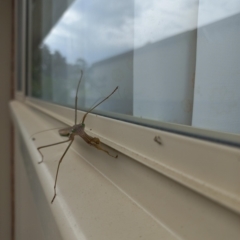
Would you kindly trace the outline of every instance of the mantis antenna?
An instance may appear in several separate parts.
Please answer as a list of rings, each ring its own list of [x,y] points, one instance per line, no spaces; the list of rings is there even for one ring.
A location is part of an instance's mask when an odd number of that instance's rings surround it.
[[[77,94],[78,96],[78,90],[82,79],[83,73],[82,69],[81,71],[81,74],[80,79],[78,83],[76,94],[75,101],[75,126],[77,123],[77,105],[78,99]]]

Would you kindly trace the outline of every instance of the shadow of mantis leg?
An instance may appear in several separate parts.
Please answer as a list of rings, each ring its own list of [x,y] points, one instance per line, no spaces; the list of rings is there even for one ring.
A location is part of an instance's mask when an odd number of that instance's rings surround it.
[[[74,139],[70,139],[70,140],[67,141],[71,141],[66,149],[63,154],[58,163],[57,171],[56,174],[55,178],[54,191],[54,195],[51,202],[52,204],[56,196],[56,185],[59,171],[60,165],[64,157],[71,145]]]
[[[40,150],[40,149],[52,146],[64,143],[71,141],[70,137],[68,140],[63,141],[52,144],[42,146],[37,148],[37,149],[40,154],[42,158],[42,159],[39,163],[38,161],[39,164],[43,162],[43,155]]]

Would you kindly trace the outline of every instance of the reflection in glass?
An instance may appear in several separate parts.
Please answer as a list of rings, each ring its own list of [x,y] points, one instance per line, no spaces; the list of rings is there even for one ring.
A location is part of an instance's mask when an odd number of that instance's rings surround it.
[[[16,54],[17,58],[16,65],[17,63],[16,72],[16,78],[17,82],[16,83],[16,87],[17,91],[22,91],[23,69],[24,64],[23,63],[23,47],[24,49],[23,40],[24,35],[23,32],[24,25],[23,14],[23,7],[24,5],[22,0],[18,0],[20,1],[16,2],[17,8],[17,30],[16,35],[18,40],[16,50],[17,50]]]
[[[231,93],[240,87],[236,77],[233,73],[238,69],[235,63],[240,61],[238,50],[233,55],[230,45],[234,43],[233,49],[239,48],[239,31],[234,26],[239,24],[239,14],[240,6],[236,0],[224,0],[207,2],[203,0],[151,0],[147,1],[137,0],[108,1],[104,0],[89,1],[85,0],[70,0],[66,1],[48,0],[36,1],[32,11],[32,96],[64,105],[73,106],[76,88],[80,75],[80,69],[85,73],[79,92],[79,108],[88,108],[111,92],[117,85],[120,89],[107,101],[97,108],[101,110],[130,115],[146,119],[194,126],[235,133],[240,133],[240,124],[235,123],[234,128],[229,127],[229,120],[231,116],[240,117],[240,111],[236,107],[232,108],[233,114],[227,117],[223,114],[219,124],[219,117],[207,106],[215,106],[214,110],[220,107],[212,103],[212,98],[208,96],[202,97],[209,84],[216,86],[227,78],[220,79],[217,73],[212,80],[213,72],[218,73],[216,68],[220,66],[224,72],[229,68],[229,77],[232,79],[224,103],[221,98],[221,109],[225,106],[235,106],[239,98],[239,94],[230,97]],[[226,31],[226,26],[230,29],[225,40],[221,42]],[[219,54],[225,46],[229,46],[220,56]],[[211,125],[207,124],[211,115]],[[226,56],[231,60],[224,62]],[[230,61],[233,67],[228,67]],[[227,19],[235,17],[233,21]],[[232,43],[233,38],[238,39]],[[226,25],[226,21],[232,22]]]

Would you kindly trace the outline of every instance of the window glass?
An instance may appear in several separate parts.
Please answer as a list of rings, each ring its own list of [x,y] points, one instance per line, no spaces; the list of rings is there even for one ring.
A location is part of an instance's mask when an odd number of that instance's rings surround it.
[[[240,14],[240,3],[236,0],[215,0],[211,1],[201,0],[151,0],[147,1],[139,0],[124,0],[120,1],[100,0],[89,1],[85,0],[38,0],[32,1],[31,56],[31,96],[63,105],[73,107],[77,84],[83,70],[83,77],[78,96],[79,100],[78,105],[80,109],[87,109],[112,92],[115,87],[119,86],[117,92],[97,108],[103,111],[135,117],[135,121],[142,119],[185,125],[231,133],[240,134],[240,82],[239,78],[240,46]]]

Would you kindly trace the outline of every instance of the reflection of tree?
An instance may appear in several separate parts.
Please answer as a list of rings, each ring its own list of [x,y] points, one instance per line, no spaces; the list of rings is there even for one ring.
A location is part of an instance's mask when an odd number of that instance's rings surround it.
[[[47,45],[44,45],[41,50],[42,62],[42,73],[41,71],[42,77],[42,98],[46,100],[51,100],[52,98],[52,89],[51,74],[52,69],[51,66],[51,54],[49,49]]]
[[[40,98],[41,96],[41,64],[41,58],[40,51],[33,51],[32,66],[32,96],[35,97]]]
[[[36,50],[33,52],[32,67],[32,96],[46,100],[66,105],[67,104],[73,104],[73,95],[72,93],[76,91],[76,87],[79,80],[80,74],[80,70],[87,71],[87,64],[85,60],[80,58],[76,60],[76,62],[72,64],[66,62],[66,60],[58,50],[52,53],[47,45],[43,45]],[[83,93],[79,95],[83,97]],[[83,77],[86,77],[85,72]]]
[[[47,45],[43,45],[43,47],[33,51],[32,72],[32,96],[34,97],[41,98],[49,100],[52,98],[51,74],[51,60],[52,56],[49,49]]]
[[[80,78],[81,69],[84,73],[82,81],[81,86],[78,93],[78,106],[84,106],[85,92],[84,84],[85,80],[87,77],[88,73],[87,69],[88,67],[86,62],[84,59],[78,58],[74,64],[68,64],[68,77],[69,83],[68,81],[69,99],[69,104],[73,104],[76,92],[76,88]]]
[[[67,70],[67,66],[66,59],[62,56],[60,52],[57,51],[56,50],[52,56],[52,63],[53,67],[52,72],[52,78],[53,82],[54,90],[53,100],[59,103],[66,103],[67,98],[66,94],[66,90]]]

